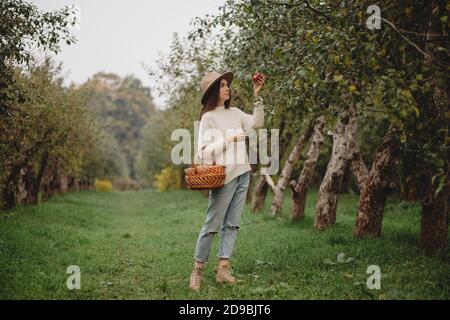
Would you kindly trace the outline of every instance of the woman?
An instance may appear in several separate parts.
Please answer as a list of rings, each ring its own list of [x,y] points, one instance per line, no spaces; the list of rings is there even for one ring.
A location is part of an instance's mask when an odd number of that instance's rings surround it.
[[[252,115],[248,114],[237,108],[230,106],[230,85],[233,79],[233,73],[229,72],[224,73],[210,72],[205,75],[200,84],[203,94],[201,101],[203,106],[200,115],[199,136],[196,157],[204,163],[226,164],[226,177],[224,186],[218,189],[209,190],[209,202],[206,214],[206,219],[200,232],[197,242],[194,257],[195,261],[190,280],[190,288],[196,291],[200,289],[203,276],[204,264],[208,260],[214,235],[220,232],[220,239],[218,256],[219,260],[218,266],[215,270],[217,283],[227,283],[234,284],[237,280],[230,274],[230,261],[236,238],[242,211],[244,207],[249,184],[251,167],[247,160],[247,155],[245,143],[246,133],[249,129],[262,127],[264,123],[264,112],[262,99],[259,95],[265,80],[265,76],[261,75],[253,81],[254,97],[255,95],[254,111]],[[222,134],[221,138],[211,141],[204,139],[204,133],[211,129]],[[245,161],[238,161],[234,158],[230,163],[227,153],[234,155],[236,145],[236,157],[245,157]],[[235,132],[230,135],[230,130]]]

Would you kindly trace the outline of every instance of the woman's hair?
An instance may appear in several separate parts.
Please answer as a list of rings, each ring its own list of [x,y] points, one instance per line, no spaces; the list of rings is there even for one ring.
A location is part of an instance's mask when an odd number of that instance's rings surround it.
[[[200,113],[199,120],[200,122],[204,113],[215,109],[217,105],[218,97],[219,99],[220,87],[220,81],[217,81],[211,88],[207,94],[206,99],[206,103],[204,104]],[[231,88],[230,91],[230,99],[226,100],[224,104],[224,105],[227,110],[230,106],[231,98]]]

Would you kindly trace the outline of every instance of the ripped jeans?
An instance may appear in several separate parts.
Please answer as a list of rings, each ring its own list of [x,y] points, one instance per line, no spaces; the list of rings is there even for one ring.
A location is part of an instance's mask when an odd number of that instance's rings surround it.
[[[208,260],[214,235],[220,231],[220,240],[219,244],[218,257],[224,259],[230,259],[232,254],[239,227],[241,216],[245,203],[250,180],[250,171],[247,171],[232,180],[219,189],[214,189],[209,191],[209,203],[206,212],[206,219],[201,230],[198,238],[194,257],[196,261],[205,262]]]

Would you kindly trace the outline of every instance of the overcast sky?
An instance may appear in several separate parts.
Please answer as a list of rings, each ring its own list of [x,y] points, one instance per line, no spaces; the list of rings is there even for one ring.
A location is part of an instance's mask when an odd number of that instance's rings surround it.
[[[133,74],[140,79],[147,86],[151,87],[151,83],[140,63],[142,62],[154,67],[159,52],[168,53],[173,33],[176,32],[185,37],[190,29],[189,22],[196,17],[216,13],[225,0],[31,0],[39,9],[47,11],[59,9],[67,5],[76,5],[80,8],[81,26],[73,31],[79,42],[70,46],[63,45],[61,52],[56,57],[56,61],[64,63],[64,71],[67,75],[68,83],[72,82],[79,83],[86,81],[92,75],[100,71],[117,73],[122,76]],[[163,100],[155,97],[157,104],[161,104]]]

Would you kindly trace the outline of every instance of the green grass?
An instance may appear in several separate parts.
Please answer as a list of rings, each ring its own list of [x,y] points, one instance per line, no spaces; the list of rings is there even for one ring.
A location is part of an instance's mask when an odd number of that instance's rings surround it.
[[[153,189],[136,192],[115,192],[107,193],[85,192],[60,195],[38,206],[21,206],[0,218],[0,299],[450,299],[450,261],[425,257],[416,248],[420,222],[420,209],[419,205],[402,202],[389,202],[386,206],[382,238],[358,240],[351,238],[358,197],[354,195],[340,196],[336,226],[320,233],[313,229],[313,220],[315,192],[310,192],[304,221],[296,223],[289,222],[290,192],[286,198],[285,207],[281,218],[271,218],[269,214],[271,195],[267,197],[264,212],[254,215],[245,206],[233,261],[233,273],[241,280],[237,286],[215,286],[214,271],[218,240],[214,242],[210,263],[206,267],[204,286],[199,293],[189,292],[188,285],[196,239],[203,222],[208,199],[194,191],[180,190],[161,193]],[[382,274],[380,290],[369,290],[365,285],[367,278],[366,268],[370,265],[379,265]],[[81,269],[81,290],[68,290],[66,269],[69,265],[78,265]],[[329,264],[326,259],[334,261],[340,252],[354,259],[348,263]]]

